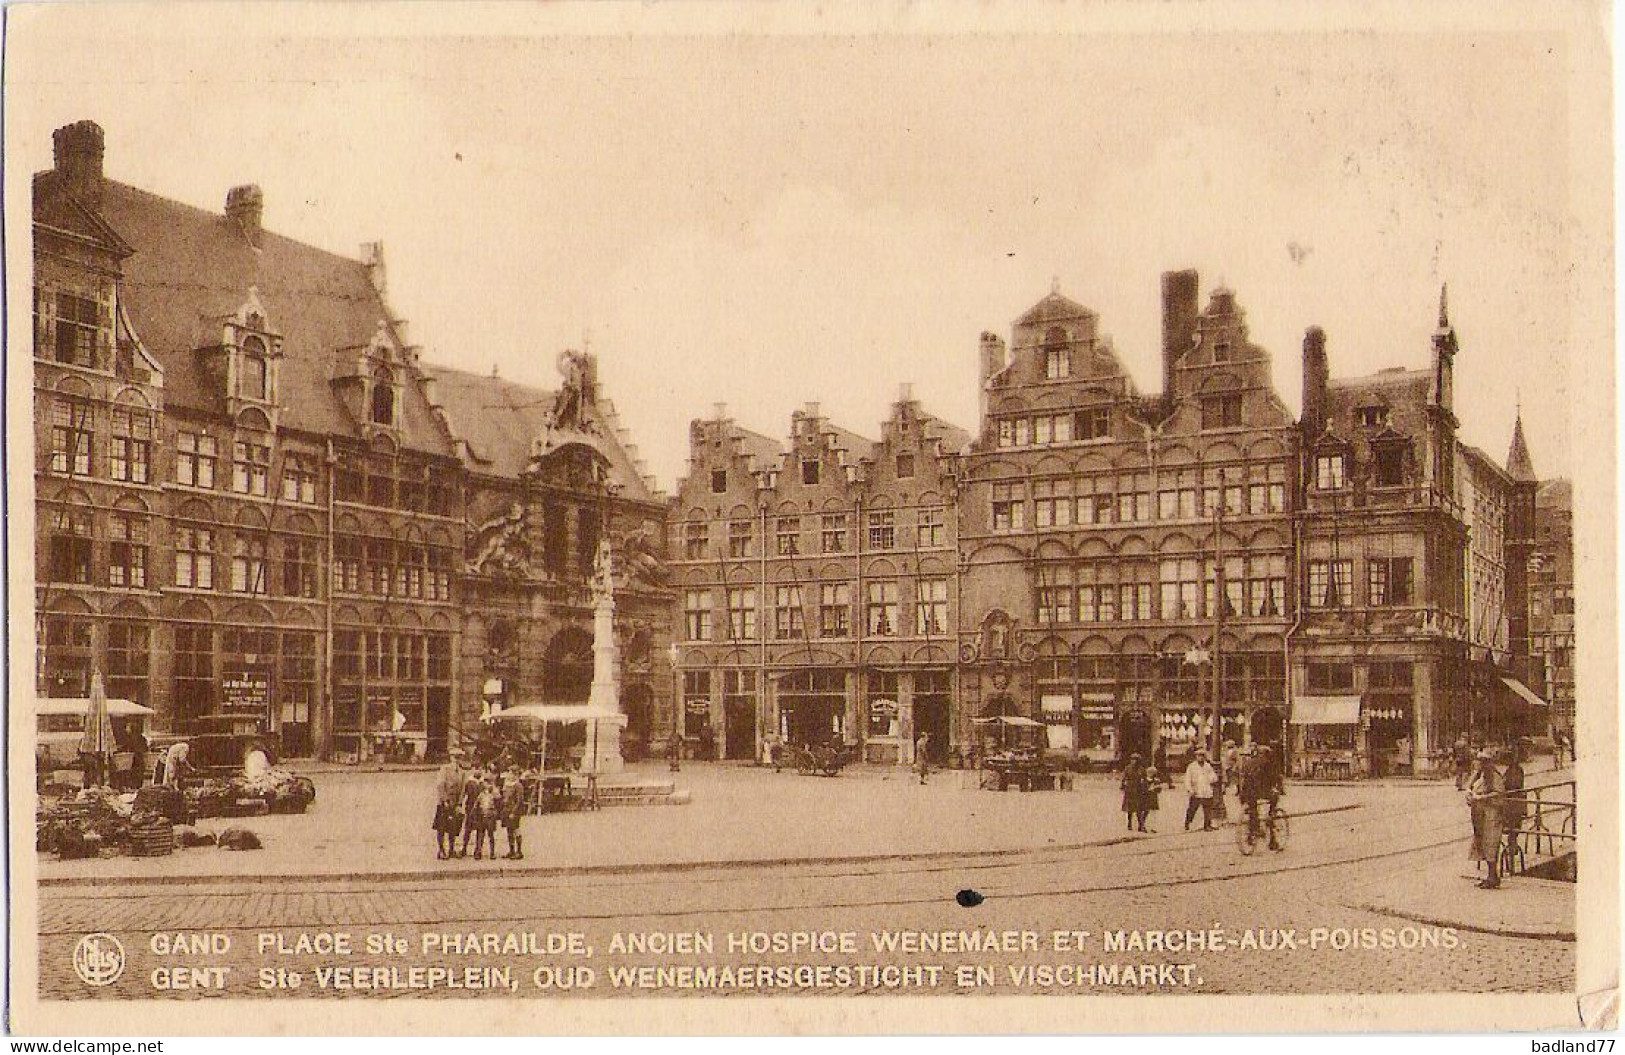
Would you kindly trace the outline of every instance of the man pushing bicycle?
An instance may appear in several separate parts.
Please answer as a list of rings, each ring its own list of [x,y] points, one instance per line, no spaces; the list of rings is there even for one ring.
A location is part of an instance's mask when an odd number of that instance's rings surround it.
[[[1268,848],[1273,851],[1281,850],[1275,819],[1279,806],[1279,799],[1284,793],[1284,779],[1279,761],[1269,745],[1260,745],[1241,765],[1239,784],[1239,795],[1246,814],[1247,834],[1249,842],[1265,834],[1259,808],[1261,803],[1268,803]]]

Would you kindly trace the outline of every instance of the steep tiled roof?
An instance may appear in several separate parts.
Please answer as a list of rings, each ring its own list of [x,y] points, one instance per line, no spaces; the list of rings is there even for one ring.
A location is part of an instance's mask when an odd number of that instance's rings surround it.
[[[1556,478],[1542,483],[1537,490],[1536,495],[1537,506],[1544,509],[1572,510],[1572,482],[1565,478]]]
[[[825,433],[834,435],[836,448],[846,451],[846,463],[854,466],[859,462],[872,457],[877,442],[851,431],[825,422],[822,429]]]
[[[957,454],[962,452],[971,444],[973,437],[968,431],[933,415],[922,412],[920,416],[923,430],[928,437],[938,440],[943,454]]]
[[[748,457],[753,471],[778,470],[784,451],[783,446],[777,441],[762,434],[736,426],[730,426],[730,434],[734,440],[738,449]]]
[[[1029,326],[1058,320],[1081,318],[1092,314],[1088,309],[1055,290],[1046,296],[1016,320],[1015,326]]]
[[[264,231],[256,249],[234,220],[110,180],[105,182],[100,214],[134,252],[124,263],[124,302],[139,338],[164,367],[167,405],[206,411],[220,411],[223,400],[206,379],[197,349],[219,345],[221,321],[238,310],[254,288],[264,308],[268,327],[283,336],[280,390],[284,426],[320,433],[354,434],[356,427],[329,384],[339,371],[340,350],[365,347],[391,316],[362,263]],[[450,444],[414,385],[406,385],[401,408],[401,435],[404,446],[437,454],[452,454]]]
[[[557,393],[500,378],[424,363],[423,372],[435,379],[436,401],[441,405],[453,434],[467,444],[472,469],[514,479],[527,468],[533,442],[547,431],[547,419]],[[633,500],[652,501],[657,490],[626,441],[613,406],[600,396],[595,407],[607,427],[594,446],[609,459],[611,478],[623,488],[622,495]]]

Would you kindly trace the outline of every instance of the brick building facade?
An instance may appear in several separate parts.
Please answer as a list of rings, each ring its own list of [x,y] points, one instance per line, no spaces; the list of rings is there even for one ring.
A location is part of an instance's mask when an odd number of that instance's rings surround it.
[[[722,414],[692,426],[689,474],[679,483],[671,521],[674,574],[682,605],[682,695],[686,737],[701,756],[755,758],[764,737],[773,733],[792,743],[835,741],[859,747],[866,758],[885,763],[908,759],[917,736],[929,731],[939,759],[948,753],[954,675],[956,455],[967,439],[963,431],[928,414],[905,391],[874,442],[833,425],[812,405],[794,414],[787,446],[743,429]]]
[[[577,658],[591,623],[582,595],[598,531],[610,530],[626,541],[628,663],[649,665],[669,635],[669,600],[660,588],[664,501],[641,472],[585,357],[572,357],[560,394],[528,391],[427,366],[386,303],[381,249],[351,261],[264,230],[259,187],[233,187],[220,214],[180,204],[104,177],[102,129],[83,121],[56,131],[54,167],[34,178],[37,690],[46,695],[84,695],[93,670],[105,672],[110,693],[154,707],[158,731],[228,714],[263,721],[290,754],[359,755],[402,741],[417,753],[439,754],[477,719],[491,656],[489,613],[512,610],[515,655]],[[518,669],[501,687],[504,698],[585,697],[540,669]],[[526,535],[529,556],[498,575],[490,567],[490,521],[499,507],[522,511],[501,533],[504,553],[520,549],[511,531]],[[624,681],[637,691],[643,731],[658,723],[650,670],[632,670]],[[436,389],[442,377],[455,397],[451,411]]]

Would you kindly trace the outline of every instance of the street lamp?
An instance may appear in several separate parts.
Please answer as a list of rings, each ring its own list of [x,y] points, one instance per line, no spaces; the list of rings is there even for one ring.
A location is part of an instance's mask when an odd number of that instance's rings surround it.
[[[680,646],[674,640],[667,649],[672,674],[673,724],[668,749],[668,759],[671,772],[680,771],[682,725],[684,721],[683,704],[680,691],[679,674]]]

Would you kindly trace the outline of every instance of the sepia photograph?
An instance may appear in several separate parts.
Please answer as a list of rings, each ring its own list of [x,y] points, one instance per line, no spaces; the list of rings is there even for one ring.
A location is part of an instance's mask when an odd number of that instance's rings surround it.
[[[1237,3],[999,5],[49,4],[9,7],[5,34],[10,1030],[26,1034],[1303,1032],[1616,1030],[1619,973],[1611,15],[1605,4]]]

